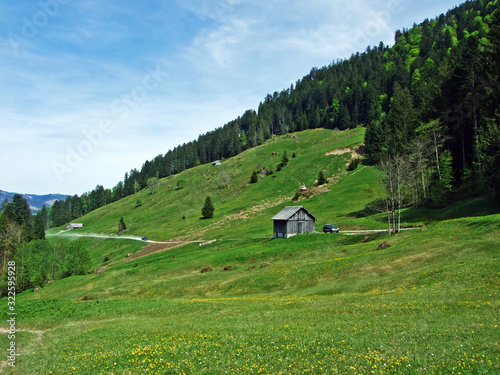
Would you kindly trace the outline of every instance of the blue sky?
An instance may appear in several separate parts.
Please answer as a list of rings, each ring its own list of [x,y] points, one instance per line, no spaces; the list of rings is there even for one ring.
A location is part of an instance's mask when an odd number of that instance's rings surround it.
[[[248,109],[257,107],[267,94],[287,88],[308,73],[312,67],[321,67],[378,43],[392,44],[394,31],[436,16],[461,3],[454,0],[328,0],[187,0],[155,1],[39,0],[41,1],[1,2],[0,10],[0,189],[13,192],[40,194],[52,193],[77,194],[92,190],[98,184],[111,188],[132,168],[140,169],[143,162],[191,140],[234,119]]]

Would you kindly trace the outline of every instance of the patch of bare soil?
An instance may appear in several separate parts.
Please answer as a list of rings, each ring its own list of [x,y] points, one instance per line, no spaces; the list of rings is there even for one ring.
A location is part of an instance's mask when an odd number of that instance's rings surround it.
[[[190,241],[171,241],[173,242],[155,243],[150,243],[143,248],[143,249],[132,255],[128,259],[129,261],[148,255],[158,252],[167,250],[184,245]]]
[[[325,153],[326,156],[333,155],[342,155],[348,153],[350,153],[352,158],[360,158],[364,155],[365,151],[365,145],[361,145],[355,149],[351,148],[341,148],[330,151]]]

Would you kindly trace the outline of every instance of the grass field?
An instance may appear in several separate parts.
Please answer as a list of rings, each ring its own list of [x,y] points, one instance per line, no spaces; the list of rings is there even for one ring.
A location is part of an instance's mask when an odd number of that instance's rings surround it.
[[[82,218],[87,233],[114,233],[120,216],[124,216],[132,235],[145,235],[156,240],[181,239],[218,240],[204,246],[192,243],[137,258],[124,256],[140,252],[144,243],[122,239],[51,237],[51,241],[82,241],[89,250],[94,268],[104,267],[105,273],[66,278],[49,284],[40,291],[22,293],[16,300],[17,321],[16,348],[18,355],[15,369],[4,367],[6,374],[390,374],[500,374],[499,321],[499,283],[500,217],[498,206],[486,197],[472,199],[439,210],[409,209],[403,213],[404,225],[417,228],[391,237],[383,233],[351,236],[340,234],[310,234],[273,240],[271,217],[290,201],[301,182],[312,188],[320,167],[331,177],[326,188],[313,190],[313,195],[300,201],[319,218],[317,227],[330,221],[344,229],[385,229],[385,215],[367,208],[382,194],[376,186],[381,177],[375,167],[361,166],[354,172],[345,171],[350,154],[325,155],[334,148],[357,147],[362,140],[362,129],[341,133],[326,130],[299,132],[297,138],[283,137],[223,163],[219,170],[207,165],[164,180],[158,193],[139,192],[144,205],[135,209],[136,197],[130,197]],[[281,152],[297,153],[285,170],[263,178],[256,184],[248,184],[250,174],[257,164],[280,163],[270,152]],[[212,195],[217,206],[214,220],[199,220],[200,210],[206,195]],[[231,173],[229,187],[219,188],[216,173]],[[209,177],[197,184],[204,190],[198,194],[192,185],[200,174]],[[185,189],[175,190],[178,177],[186,181]],[[9,339],[1,334],[0,347],[8,349]],[[391,246],[378,249],[385,240]],[[8,311],[5,298],[0,303]]]

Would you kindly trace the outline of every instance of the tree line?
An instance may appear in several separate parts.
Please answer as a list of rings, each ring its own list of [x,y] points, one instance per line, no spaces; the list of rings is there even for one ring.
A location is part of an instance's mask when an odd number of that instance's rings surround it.
[[[43,287],[48,280],[55,280],[74,275],[85,274],[90,267],[90,260],[87,250],[80,242],[76,241],[64,246],[57,242],[49,242],[45,237],[45,231],[48,223],[44,222],[42,211],[32,216],[28,202],[21,195],[15,194],[11,202],[5,200],[0,207],[0,259],[1,265],[0,294],[4,296],[7,289],[7,265],[11,262],[15,262],[16,274],[16,290],[21,291],[35,287]]]
[[[443,201],[451,188],[465,187],[475,194],[494,189],[500,197],[498,116],[499,90],[499,62],[498,1],[474,0],[465,3],[433,19],[427,19],[411,28],[396,31],[394,45],[390,47],[382,43],[352,55],[349,59],[338,60],[325,67],[311,69],[310,73],[284,90],[267,95],[256,110],[248,110],[236,119],[214,130],[201,135],[197,139],[179,146],[144,163],[141,168],[125,173],[124,179],[110,190],[98,185],[93,191],[67,198],[65,202],[56,202],[49,212],[43,213],[50,225],[58,226],[105,205],[135,193],[148,186],[148,181],[166,177],[204,163],[234,156],[247,149],[261,144],[273,136],[319,127],[343,130],[361,125],[367,128],[365,141],[367,156],[371,163],[378,163],[399,155],[411,159],[413,175],[413,189],[401,201],[407,203],[409,194],[416,203]],[[450,166],[449,175],[443,176],[441,164]]]

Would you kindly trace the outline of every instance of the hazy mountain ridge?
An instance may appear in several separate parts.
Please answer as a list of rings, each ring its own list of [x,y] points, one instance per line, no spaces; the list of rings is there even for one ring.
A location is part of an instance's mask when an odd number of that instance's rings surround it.
[[[48,194],[44,195],[28,194],[24,194],[4,191],[0,189],[0,201],[4,201],[6,199],[10,201],[15,194],[21,194],[23,198],[25,198],[30,206],[31,212],[36,213],[42,209],[43,205],[45,205],[48,207],[52,206],[55,201],[58,200],[64,201],[69,195],[57,194]]]

